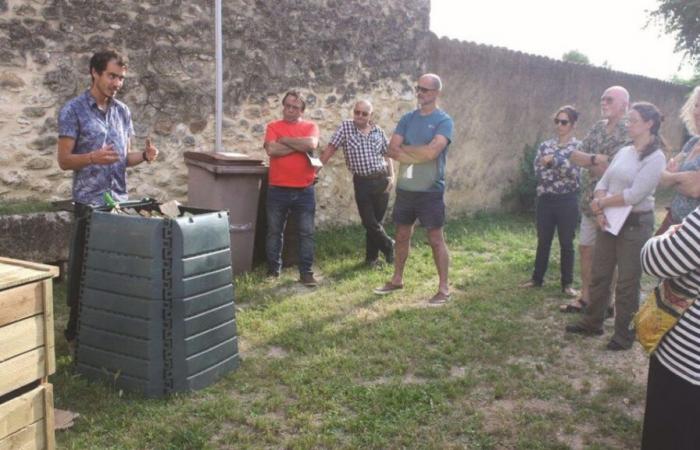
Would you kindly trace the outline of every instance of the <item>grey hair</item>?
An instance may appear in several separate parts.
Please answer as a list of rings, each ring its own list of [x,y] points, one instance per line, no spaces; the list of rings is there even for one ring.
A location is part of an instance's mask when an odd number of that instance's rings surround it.
[[[437,91],[441,91],[443,86],[441,79],[437,74],[431,73],[425,73],[427,74],[423,74],[420,78],[424,78],[425,77],[431,79],[433,85]]]
[[[359,104],[363,104],[369,107],[371,113],[373,110],[373,106],[371,102],[369,100],[365,99],[360,99],[355,102],[355,105]]]
[[[694,135],[697,135],[699,131],[695,121],[693,112],[695,105],[700,99],[700,86],[696,86],[691,93],[689,97],[681,109],[679,117],[683,122],[690,133]]]

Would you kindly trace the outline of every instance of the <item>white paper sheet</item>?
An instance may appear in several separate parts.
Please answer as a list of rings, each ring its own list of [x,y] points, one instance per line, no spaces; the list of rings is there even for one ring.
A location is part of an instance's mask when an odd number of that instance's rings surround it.
[[[621,229],[630,213],[632,209],[632,205],[623,206],[607,207],[604,210],[604,214],[608,225],[605,230],[606,231],[616,236],[618,235]]]

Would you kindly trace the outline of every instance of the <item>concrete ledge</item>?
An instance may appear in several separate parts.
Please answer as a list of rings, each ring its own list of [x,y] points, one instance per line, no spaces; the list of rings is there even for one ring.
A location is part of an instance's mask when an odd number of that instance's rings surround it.
[[[68,260],[69,248],[72,226],[72,214],[64,211],[56,212],[22,214],[10,215],[0,215],[0,255],[13,258],[44,263],[60,263]]]

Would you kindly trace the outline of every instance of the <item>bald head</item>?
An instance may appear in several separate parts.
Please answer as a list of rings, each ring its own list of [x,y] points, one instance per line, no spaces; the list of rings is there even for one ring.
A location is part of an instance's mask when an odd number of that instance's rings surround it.
[[[430,72],[419,77],[419,83],[423,81],[430,84],[431,88],[437,91],[442,91],[442,82],[439,76]]]
[[[373,106],[370,101],[362,99],[362,100],[357,101],[354,106],[354,109],[357,110],[359,106],[362,110],[363,110],[367,111],[371,113],[373,110]]]
[[[615,122],[621,119],[626,113],[628,108],[630,96],[628,91],[623,86],[612,86],[605,90],[601,98],[601,115],[608,120]]]

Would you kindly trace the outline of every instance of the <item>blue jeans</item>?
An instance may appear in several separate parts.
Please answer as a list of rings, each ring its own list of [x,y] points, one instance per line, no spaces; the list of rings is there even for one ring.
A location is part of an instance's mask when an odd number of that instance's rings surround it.
[[[314,185],[304,188],[292,188],[269,186],[267,194],[266,208],[267,216],[267,226],[266,251],[268,271],[274,273],[279,273],[282,266],[283,235],[289,213],[294,216],[298,224],[299,258],[299,274],[311,273],[314,256],[314,238],[315,198]]]

